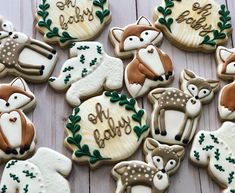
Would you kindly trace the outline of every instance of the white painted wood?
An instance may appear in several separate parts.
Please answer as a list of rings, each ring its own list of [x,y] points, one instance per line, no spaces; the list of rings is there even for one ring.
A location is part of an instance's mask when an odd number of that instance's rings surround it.
[[[45,146],[50,147],[70,157],[71,153],[63,146],[64,136],[64,130],[66,118],[73,111],[67,104],[64,99],[64,94],[58,94],[46,84],[36,85],[30,84],[30,87],[34,92],[37,98],[37,106],[33,112],[28,114],[29,118],[34,122],[37,130],[37,137],[38,141],[37,146]],[[112,15],[113,18],[111,23],[96,40],[103,43],[108,54],[114,55],[113,48],[108,40],[108,31],[110,27],[115,26],[121,27],[134,22],[139,16],[144,15],[152,19],[153,8],[160,3],[160,0],[110,0]],[[199,75],[208,78],[216,78],[216,65],[213,54],[189,53],[180,50],[172,45],[165,39],[160,49],[165,51],[172,59],[175,67],[176,76],[172,86],[178,87],[178,81],[180,72],[185,68],[189,68]],[[188,162],[188,153],[187,153],[178,173],[171,178],[170,193],[220,193],[219,189],[215,183],[210,179],[204,169],[199,169]],[[87,166],[79,166],[74,164],[72,173],[70,177],[71,189],[73,193],[103,193],[115,191],[115,183],[110,174],[112,166],[105,166],[92,172]],[[10,20],[14,23],[16,29],[25,33],[37,39],[42,40],[42,35],[35,30],[35,20],[34,16],[39,0],[0,0],[1,5],[0,10],[1,15]],[[218,128],[220,124],[217,113],[217,96],[210,105],[204,106],[202,115],[198,129],[214,130]],[[68,50],[63,50],[55,46],[59,54],[59,60],[53,74],[58,74],[63,63],[68,57]],[[235,12],[231,11],[235,9],[235,4],[234,0],[216,0],[220,3],[226,3],[231,12],[233,24],[235,27]],[[138,103],[146,109],[149,117],[152,109],[145,96],[143,99],[139,99]],[[142,151],[141,149],[129,159],[142,159]],[[4,82],[8,82],[14,77],[7,77],[0,80],[0,83]],[[231,48],[234,43],[231,38],[227,46]],[[0,165],[0,174],[4,166]],[[125,59],[124,63],[127,64],[129,61]],[[122,92],[126,93],[125,87]],[[188,147],[187,152],[190,152]]]

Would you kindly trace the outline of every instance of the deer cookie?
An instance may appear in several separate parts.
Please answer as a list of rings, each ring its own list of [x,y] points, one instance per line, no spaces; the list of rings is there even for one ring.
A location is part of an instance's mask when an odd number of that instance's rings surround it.
[[[221,193],[235,193],[235,177],[234,179],[235,173],[234,169],[235,159],[235,146],[234,142],[235,132],[235,124],[232,122],[224,122],[218,130],[214,131],[201,131],[195,136],[192,147],[190,153],[190,159],[195,165],[200,167],[207,168],[208,173],[211,177],[221,188]]]
[[[72,44],[70,51],[70,57],[64,64],[58,77],[52,77],[48,80],[51,87],[58,91],[66,91],[67,89],[66,98],[67,102],[72,106],[80,105],[81,100],[100,93],[103,89],[108,90],[117,90],[121,88],[123,84],[123,63],[120,59],[108,56],[105,52],[102,44],[98,42],[77,42]]]
[[[161,0],[162,4],[156,8],[154,12],[155,26],[163,31],[164,34],[168,39],[172,43],[179,48],[187,51],[191,51],[214,52],[217,46],[226,44],[228,37],[232,31],[231,19],[230,12],[227,10],[226,5],[220,5],[214,0],[190,0],[192,1],[184,0]]]
[[[15,31],[13,25],[10,21],[6,20],[2,17],[0,17],[0,78],[8,74],[20,76],[27,80],[31,82],[43,82],[47,80],[51,74],[54,68],[57,59],[57,55],[56,51],[50,46],[44,43],[29,37],[25,34],[20,32]]]
[[[14,160],[10,160],[6,165],[2,174],[2,176],[0,188],[2,193],[56,193],[54,192],[61,193],[71,193],[69,183],[66,178],[69,174],[72,168],[72,161],[63,155],[48,148],[39,148],[36,153],[33,157],[29,159],[24,161]]]
[[[38,22],[37,27],[40,32],[44,34],[44,40],[49,43],[58,43],[62,47],[68,46],[71,42],[89,40],[93,39],[100,34],[103,29],[111,20],[111,13],[109,9],[109,0],[41,0],[41,3],[38,7],[38,11],[36,17]]]
[[[197,76],[192,72],[188,70],[184,70],[181,74],[180,79],[180,90],[175,88],[159,88],[152,91],[150,93],[148,96],[149,100],[153,105],[153,110],[151,120],[151,132],[153,137],[157,140],[164,143],[171,144],[176,144],[185,145],[189,143],[194,135],[201,113],[202,105],[209,103],[213,99],[214,95],[217,90],[219,86],[219,81],[215,80],[207,80],[203,78]]]
[[[27,85],[25,81],[21,78],[15,78],[11,83],[7,84],[0,84],[0,160],[7,160],[13,158],[23,158],[30,154],[34,150],[35,146],[35,138],[36,136],[34,127],[32,123],[26,116],[22,111],[28,111],[35,106],[35,97]]]
[[[184,155],[184,147],[177,145],[170,146],[166,145],[162,145],[153,139],[147,138],[145,141],[143,149],[146,163],[142,161],[124,161],[116,165],[112,170],[112,174],[114,178],[117,182],[117,187],[115,193],[134,193],[141,192],[162,193],[166,193],[170,185],[170,176],[176,173],[180,166],[180,162]]]
[[[168,84],[173,80],[173,69],[172,62],[168,55],[155,46],[160,44],[163,38],[163,36],[160,30],[154,27],[152,23],[148,19],[144,17],[140,17],[138,21],[134,24],[129,25],[124,28],[119,28],[115,27],[110,30],[110,37],[111,41],[115,47],[115,51],[118,56],[122,58],[130,57],[134,55],[134,59],[127,65],[125,72],[125,82],[128,90],[132,97],[136,98],[141,96],[145,94],[152,88],[154,88]]]
[[[217,69],[218,75],[221,79],[228,80],[232,80],[234,81],[224,86],[221,91],[219,97],[218,104],[219,102],[218,107],[219,115],[222,120],[235,120],[235,104],[234,100],[235,94],[235,81],[234,83],[235,75],[235,50],[234,48],[230,49],[221,46],[217,48],[216,55],[216,59],[218,67]]]
[[[146,124],[146,114],[144,110],[139,108],[135,99],[128,99],[125,95],[108,91],[103,93],[103,95],[91,98],[84,102],[78,107],[74,108],[72,115],[69,116],[66,128],[67,138],[66,136],[65,143],[66,147],[73,151],[72,159],[80,163],[89,163],[90,167],[94,169],[101,165],[120,161],[129,157],[137,150],[143,139],[147,137],[149,132],[149,128]]]

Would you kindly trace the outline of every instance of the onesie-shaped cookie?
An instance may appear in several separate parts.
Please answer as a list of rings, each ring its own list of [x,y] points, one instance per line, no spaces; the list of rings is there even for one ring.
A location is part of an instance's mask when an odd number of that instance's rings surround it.
[[[219,86],[219,81],[215,80],[207,80],[203,78],[197,76],[192,72],[188,70],[184,70],[181,74],[180,81],[180,90],[175,88],[161,88],[151,91],[148,97],[150,101],[153,105],[153,110],[151,120],[151,128],[152,136],[159,141],[164,143],[171,144],[180,144],[184,145],[188,144],[191,140],[196,130],[201,113],[202,105],[209,103],[213,98],[215,93]]]
[[[0,17],[0,78],[8,74],[20,76],[29,81],[34,82],[42,82],[47,80],[51,74],[54,68],[57,58],[56,50],[55,50],[50,46],[44,43],[29,37],[25,34],[20,32],[16,32],[13,25],[10,21],[6,20],[2,17]]]
[[[35,147],[35,131],[34,127],[32,123],[26,116],[23,112],[23,110],[26,111],[30,110],[35,104],[35,97],[28,87],[25,81],[20,78],[15,78],[11,83],[7,84],[0,84],[0,160],[6,160],[12,158],[22,158],[28,155]]]
[[[146,163],[142,161],[126,161],[119,163],[113,168],[112,173],[113,177],[117,182],[117,187],[115,193],[134,193],[141,192],[162,193],[166,193],[170,185],[170,177],[179,169],[181,160],[184,154],[184,147],[177,145],[170,146],[166,145],[162,145],[153,139],[147,138],[144,144],[144,154]]]
[[[63,155],[48,148],[39,148],[35,155],[31,158],[25,161],[11,160],[7,163],[4,170],[2,175],[1,184],[0,188],[2,193],[62,193],[71,193],[68,181],[64,177],[69,175],[72,168],[72,161]]]
[[[51,43],[59,43],[60,46],[64,47],[75,41],[81,41],[95,39],[96,36],[100,34],[103,29],[111,20],[111,14],[109,8],[109,0],[41,0],[41,3],[38,7],[38,11],[36,17],[38,21],[37,27],[44,35],[44,41]]]
[[[97,42],[77,42],[72,44],[70,51],[70,57],[64,64],[58,77],[52,77],[49,79],[49,83],[55,90],[59,91],[63,91],[67,90],[66,97],[67,102],[72,106],[76,106],[80,104],[82,99],[98,94],[104,90],[102,89],[112,90],[116,90],[121,88],[123,84],[123,63],[120,59],[108,56],[103,49],[103,45]]]
[[[228,40],[228,35],[230,35],[232,31],[231,19],[230,12],[227,10],[226,5],[220,5],[214,0],[162,0],[162,4],[155,9],[154,14],[155,21],[155,26],[162,30],[165,36],[176,46],[181,49],[188,51],[214,52],[217,46],[225,44]]]
[[[135,99],[128,99],[125,95],[107,91],[103,95],[94,97],[89,99],[74,109],[72,115],[69,116],[66,128],[67,135],[65,142],[66,147],[73,151],[73,155],[72,158],[79,163],[89,163],[90,167],[94,169],[95,168],[106,163],[115,163],[121,160],[123,160],[129,157],[137,150],[143,139],[147,137],[149,133],[149,128],[146,124],[146,114],[144,110],[139,108]]]
[[[115,47],[115,51],[118,56],[124,58],[135,56],[131,63],[128,64],[125,71],[125,82],[128,90],[132,97],[136,98],[141,96],[145,94],[152,88],[165,85],[169,83],[173,80],[173,74],[174,74],[171,60],[167,54],[166,54],[158,48],[156,46],[160,44],[163,38],[163,36],[160,30],[154,27],[152,23],[145,17],[141,17],[135,24],[128,25],[124,29],[115,27],[110,30],[110,37],[111,41]]]
[[[195,136],[190,154],[190,160],[197,166],[207,168],[208,173],[214,181],[218,183],[218,185],[222,188],[221,193],[235,193],[235,172],[234,168],[235,160],[235,145],[234,141],[235,133],[235,124],[232,122],[224,122],[222,126],[218,130],[214,131],[201,131]]]
[[[234,81],[230,83],[223,87],[220,93],[219,98],[218,105],[219,115],[222,120],[235,120],[235,81],[234,83],[235,75],[235,49],[228,49],[224,47],[221,46],[217,48],[216,54],[216,58],[218,66],[218,75],[221,79],[228,80],[232,80]]]

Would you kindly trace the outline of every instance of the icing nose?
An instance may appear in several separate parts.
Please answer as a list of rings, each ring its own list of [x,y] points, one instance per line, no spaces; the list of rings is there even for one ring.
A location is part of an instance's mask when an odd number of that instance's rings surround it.
[[[153,53],[154,51],[154,49],[153,48],[149,48],[147,51],[149,52],[147,53]]]
[[[140,38],[140,41],[143,42],[145,40],[142,38]]]
[[[195,96],[195,99],[198,100],[200,98],[197,96]]]
[[[12,35],[12,32],[9,32],[9,35]]]
[[[7,102],[5,105],[6,105],[7,107],[11,105]]]
[[[166,170],[164,169],[161,170],[162,173],[166,173]]]

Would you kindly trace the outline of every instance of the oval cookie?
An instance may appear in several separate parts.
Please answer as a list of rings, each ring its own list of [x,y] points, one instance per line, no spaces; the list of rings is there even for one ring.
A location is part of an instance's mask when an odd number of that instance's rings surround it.
[[[60,46],[64,47],[75,41],[81,41],[94,39],[111,20],[111,14],[109,8],[109,4],[108,0],[46,0],[41,0],[41,4],[39,5],[38,10],[36,17],[38,21],[37,27],[39,31],[43,33],[45,41],[51,43],[59,43]]]
[[[88,162],[91,168],[95,168],[105,163],[111,163],[120,161],[129,157],[135,152],[143,140],[149,133],[149,128],[146,124],[146,114],[144,110],[139,108],[135,99],[128,99],[125,95],[114,92],[105,92],[103,95],[91,98],[84,102],[78,107],[74,108],[72,115],[70,115],[66,126],[67,136],[65,140],[66,146],[74,152],[72,158],[79,163],[86,163]]]

